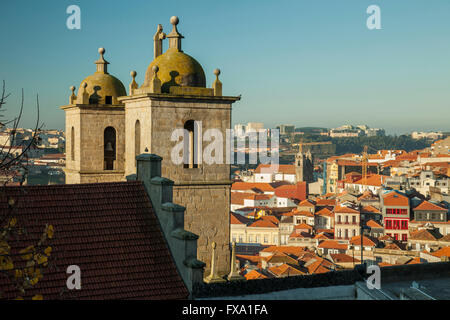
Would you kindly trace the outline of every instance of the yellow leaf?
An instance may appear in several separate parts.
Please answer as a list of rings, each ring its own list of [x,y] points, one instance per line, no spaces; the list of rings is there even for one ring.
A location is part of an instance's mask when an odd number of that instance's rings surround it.
[[[43,296],[41,295],[36,295],[32,297],[32,300],[43,300]]]
[[[23,276],[23,272],[21,270],[17,269],[15,271],[15,278],[18,279],[16,278],[21,278]]]
[[[54,233],[54,227],[51,225],[49,225],[46,229],[46,233],[48,237],[49,238],[51,239],[53,237]]]
[[[9,227],[12,227],[16,226],[17,223],[17,219],[14,217],[10,219],[9,223]]]
[[[6,255],[10,253],[10,247],[6,241],[0,241],[0,254]]]
[[[35,278],[33,278],[28,282],[32,285],[34,285],[40,280],[36,277],[33,277]]]
[[[48,246],[44,251],[45,255],[50,256],[52,249],[52,247]]]
[[[33,256],[33,254],[32,254],[35,250],[34,246],[30,246],[18,252],[22,255],[22,259],[25,260],[30,260]],[[27,254],[28,253],[30,254]]]
[[[3,271],[10,270],[14,269],[14,265],[12,260],[10,257],[6,256],[0,256],[0,271]]]
[[[42,264],[46,264],[48,260],[48,259],[45,255],[41,254],[36,254],[35,257],[35,261],[40,265]]]

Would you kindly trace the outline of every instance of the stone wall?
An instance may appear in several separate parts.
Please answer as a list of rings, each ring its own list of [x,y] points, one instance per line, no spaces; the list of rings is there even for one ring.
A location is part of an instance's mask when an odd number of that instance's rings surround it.
[[[77,105],[64,108],[66,112],[66,132],[68,132],[66,139],[67,143],[66,183],[88,183],[101,182],[120,181],[124,180],[125,146],[125,135],[124,106],[97,106]],[[116,158],[113,170],[104,171],[104,130],[111,125],[116,131]],[[72,143],[75,143],[75,159],[71,159],[71,153]],[[73,126],[75,133],[75,141],[71,142],[71,132]]]
[[[200,236],[197,244],[198,250],[198,259],[206,263],[205,275],[209,275],[211,259],[211,244],[214,240],[217,244],[216,251],[216,263],[218,274],[223,275],[229,272],[230,261],[229,240],[229,227],[230,185],[189,185],[185,186],[174,186],[174,202],[179,203],[186,207],[185,222],[185,228],[190,231]]]
[[[199,235],[198,246],[198,258],[206,263],[205,276],[209,271],[211,252],[211,242],[215,241],[217,245],[217,257],[218,273],[223,275],[229,272],[229,223],[230,201],[230,165],[226,164],[225,157],[226,130],[231,127],[231,100],[214,97],[205,98],[189,96],[185,97],[165,95],[161,96],[144,95],[124,98],[124,102],[126,106],[125,116],[126,128],[126,163],[125,170],[127,175],[135,172],[135,124],[138,119],[141,127],[140,145],[141,153],[147,148],[147,152],[157,154],[163,158],[162,165],[162,176],[174,181],[174,201],[186,207],[185,221],[186,229]],[[197,141],[202,141],[201,138],[207,129],[218,129],[223,135],[223,163],[209,165],[204,162],[196,168],[184,168],[183,164],[174,164],[171,160],[171,151],[179,141],[171,141],[172,132],[176,129],[183,129],[187,120],[202,121],[202,134]],[[212,142],[202,142],[201,153]]]

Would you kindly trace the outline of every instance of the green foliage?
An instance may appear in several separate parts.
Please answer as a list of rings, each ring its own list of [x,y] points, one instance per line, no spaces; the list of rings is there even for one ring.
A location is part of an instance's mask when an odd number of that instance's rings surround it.
[[[364,136],[360,137],[342,138],[333,138],[332,141],[336,146],[336,154],[355,153],[361,153],[365,144],[369,147],[369,153],[373,153],[378,150],[404,150],[408,152],[423,149],[428,147],[432,144],[424,139],[416,140],[407,135],[402,135],[398,136],[380,136],[368,137]]]

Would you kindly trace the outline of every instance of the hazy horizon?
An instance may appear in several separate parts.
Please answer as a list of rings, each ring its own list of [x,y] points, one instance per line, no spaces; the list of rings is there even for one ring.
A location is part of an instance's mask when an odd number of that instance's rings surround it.
[[[35,95],[40,94],[41,116],[47,128],[64,129],[64,111],[58,107],[68,103],[70,92],[69,87],[74,85],[78,88],[83,79],[95,71],[94,61],[98,59],[97,47],[106,47],[105,57],[110,63],[109,72],[121,80],[127,89],[131,80],[129,72],[136,69],[138,83],[142,84],[146,70],[153,57],[153,38],[158,23],[162,24],[166,33],[171,31],[169,19],[173,14],[180,17],[179,32],[185,36],[182,43],[183,51],[196,58],[204,68],[209,88],[214,80],[213,69],[220,68],[224,95],[236,96],[242,94],[242,100],[233,106],[233,123],[262,122],[269,128],[288,122],[299,127],[314,126],[332,128],[347,124],[365,124],[374,128],[384,128],[387,134],[402,134],[414,131],[450,131],[450,38],[448,40],[450,1],[436,0],[432,2],[399,0],[395,1],[378,0],[376,4],[381,8],[381,30],[368,30],[366,9],[373,1],[349,0],[342,3],[330,0],[318,2],[292,0],[247,2],[239,1],[215,2],[200,0],[194,5],[181,1],[167,1],[156,4],[138,0],[132,2],[76,1],[81,10],[81,30],[69,30],[66,26],[66,9],[73,1],[43,2],[19,0],[0,4],[4,18],[0,22],[0,29],[4,49],[0,51],[0,80],[5,80],[7,91],[11,93],[5,115],[10,118],[17,112],[20,101],[20,90],[24,87],[26,111],[22,127],[33,127],[35,119]]]

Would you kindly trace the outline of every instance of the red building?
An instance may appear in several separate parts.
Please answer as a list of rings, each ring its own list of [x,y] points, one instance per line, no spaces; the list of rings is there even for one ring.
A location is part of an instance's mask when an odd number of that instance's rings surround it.
[[[408,241],[408,232],[410,217],[410,211],[409,198],[406,196],[396,191],[392,191],[387,194],[383,195],[383,221],[386,234],[399,241]]]

